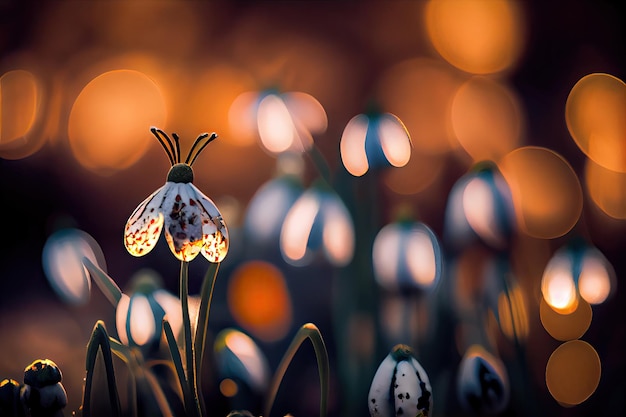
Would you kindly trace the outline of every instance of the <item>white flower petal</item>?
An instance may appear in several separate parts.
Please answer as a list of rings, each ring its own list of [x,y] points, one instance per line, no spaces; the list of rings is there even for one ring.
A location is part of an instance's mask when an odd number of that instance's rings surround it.
[[[229,245],[229,236],[228,231],[221,214],[214,203],[196,187],[191,183],[189,188],[193,191],[196,200],[201,207],[203,240],[202,253],[205,258],[211,262],[216,263],[221,262],[225,257],[228,251]]]
[[[129,253],[135,256],[142,256],[150,252],[154,247],[160,235],[164,221],[162,213],[160,209],[161,203],[167,194],[168,188],[168,183],[154,192],[141,203],[138,206],[131,215],[126,223],[124,235],[124,243]]]
[[[168,244],[173,254],[181,261],[191,261],[198,255],[203,244],[202,221],[202,209],[191,196],[195,194],[191,183],[178,183],[173,185],[172,191],[164,201],[162,209],[165,220],[165,236]]]

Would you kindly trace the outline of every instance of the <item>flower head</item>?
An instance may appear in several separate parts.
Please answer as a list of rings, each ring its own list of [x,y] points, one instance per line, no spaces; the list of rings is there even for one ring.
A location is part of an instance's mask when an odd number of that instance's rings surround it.
[[[433,401],[432,396],[432,391],[428,377],[424,369],[414,356],[411,348],[407,345],[397,344],[381,363],[375,374],[370,387],[368,405],[371,417],[389,417],[403,415],[425,417],[431,413]]]
[[[211,262],[217,263],[223,260],[228,250],[229,241],[227,228],[216,205],[193,184],[193,171],[191,166],[199,154],[217,135],[204,133],[198,136],[185,161],[181,162],[178,136],[173,133],[174,142],[161,129],[151,128],[152,132],[166,151],[172,165],[165,184],[145,199],[132,213],[125,226],[124,243],[129,253],[135,256],[143,256],[153,249],[163,228],[165,228],[165,238],[173,254],[181,261],[191,261],[200,253]]]

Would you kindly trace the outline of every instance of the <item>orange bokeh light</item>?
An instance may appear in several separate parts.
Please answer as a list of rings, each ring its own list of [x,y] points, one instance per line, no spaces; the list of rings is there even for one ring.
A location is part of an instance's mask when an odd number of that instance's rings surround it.
[[[475,162],[485,160],[497,160],[519,146],[522,127],[520,104],[512,91],[505,86],[493,80],[483,77],[473,77],[459,88],[452,103],[451,114],[452,125],[457,139],[466,152],[472,157]]]
[[[575,142],[584,153],[596,163],[610,170],[626,173],[626,84],[621,80],[608,74],[596,73],[585,76],[577,82],[570,92],[566,104],[566,120],[569,131]]]
[[[590,196],[594,203],[605,213],[615,219],[626,219],[626,172],[618,172],[607,169],[597,164],[590,159],[587,159],[585,167],[585,183]]]
[[[171,78],[168,83],[168,91],[173,95],[171,108],[167,111],[171,119],[176,121],[176,131],[183,137],[193,138],[201,132],[214,131],[218,134],[221,142],[239,146],[247,146],[254,143],[254,138],[243,136],[232,130],[229,121],[229,108],[238,96],[244,92],[254,88],[254,83],[249,75],[232,65],[225,63],[220,63],[210,67],[196,77],[189,78],[184,75]],[[181,79],[189,79],[185,88],[180,88]]]
[[[149,130],[152,125],[160,126],[164,124],[166,113],[164,101],[159,87],[149,78],[141,72],[132,70],[115,70],[101,74],[86,85],[76,99],[70,113],[68,131],[69,142],[74,155],[83,166],[100,174],[105,175],[128,167],[137,161],[145,152],[148,146],[153,140]]]
[[[565,159],[553,151],[542,147],[529,146],[517,149],[507,154],[499,161],[498,165],[511,190],[514,205],[519,229],[531,236],[541,238],[555,238],[566,234],[577,223],[582,211],[582,189],[575,172]]]
[[[427,5],[425,11],[426,26],[428,35],[433,45],[439,54],[450,63],[458,68],[471,73],[480,74],[486,74],[498,72],[511,67],[519,57],[522,48],[524,33],[521,12],[516,2],[505,0],[475,1],[469,0],[430,0]]]
[[[546,367],[546,384],[549,391],[556,401],[566,406],[576,405],[581,403],[591,396],[598,386],[601,374],[601,363],[597,351],[588,343],[581,340],[573,340],[562,344],[551,354]]]
[[[453,134],[449,116],[451,103],[455,93],[461,84],[461,80],[458,74],[443,63],[428,58],[418,58],[405,61],[393,67],[384,74],[377,89],[377,95],[384,109],[396,115],[402,120],[410,134],[413,146],[417,152],[421,151],[427,154],[442,154],[458,147],[458,143]]]
[[[33,154],[40,149],[44,142],[41,138],[44,135],[29,135],[42,109],[42,93],[38,80],[31,72],[24,70],[12,70],[0,75],[0,157],[8,159],[21,159]]]
[[[540,302],[540,319],[543,326],[550,335],[557,340],[564,341],[579,339],[588,329],[592,320],[592,310],[590,304],[580,298],[575,309],[568,313],[562,313],[557,311],[552,307],[542,298]]]
[[[228,288],[228,305],[233,316],[239,324],[257,337],[265,341],[276,341],[285,336],[292,322],[292,310],[290,298],[283,274],[272,264],[262,261],[251,261],[240,267],[231,276]]]

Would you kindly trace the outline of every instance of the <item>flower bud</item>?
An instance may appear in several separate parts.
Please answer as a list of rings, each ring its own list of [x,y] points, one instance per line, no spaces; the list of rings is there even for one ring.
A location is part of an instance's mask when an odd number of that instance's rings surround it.
[[[373,379],[367,400],[371,417],[413,416],[427,417],[431,412],[432,408],[432,392],[428,377],[424,369],[414,357],[412,350],[409,346],[400,344],[395,346],[389,354],[380,365]]]
[[[495,414],[504,410],[508,403],[509,395],[509,385],[507,375],[504,366],[500,360],[478,345],[473,345],[467,351],[462,360],[457,378],[457,394],[462,405],[466,410],[481,413]]]
[[[20,395],[22,401],[30,411],[31,417],[56,416],[67,404],[67,396],[64,388],[61,383],[62,377],[61,371],[55,363],[48,359],[40,359],[33,362],[25,368],[24,381],[24,385],[21,389]]]

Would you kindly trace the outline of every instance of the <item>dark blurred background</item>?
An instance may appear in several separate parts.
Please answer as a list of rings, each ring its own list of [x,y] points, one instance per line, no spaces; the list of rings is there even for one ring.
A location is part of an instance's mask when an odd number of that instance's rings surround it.
[[[623,111],[625,70],[623,3],[580,0],[565,2],[486,2],[492,6],[463,9],[465,2],[438,7],[435,1],[217,1],[213,2],[139,1],[0,1],[0,192],[2,196],[3,240],[0,261],[0,377],[21,380],[24,367],[37,357],[50,357],[61,366],[69,399],[66,415],[80,407],[86,343],[96,319],[103,319],[114,335],[114,309],[94,286],[88,303],[77,306],[63,304],[49,283],[42,268],[42,249],[48,237],[59,228],[74,227],[91,234],[103,251],[108,272],[124,290],[134,274],[143,267],[159,271],[166,289],[177,294],[178,265],[162,238],[153,252],[139,259],[128,255],[122,240],[124,224],[136,206],[164,182],[169,162],[147,128],[153,124],[180,135],[184,155],[198,133],[215,130],[221,137],[201,154],[195,166],[195,184],[220,206],[231,232],[231,250],[218,275],[210,325],[212,338],[223,328],[237,327],[254,337],[274,370],[299,324],[315,322],[322,331],[330,353],[332,373],[329,416],[367,415],[367,391],[373,372],[393,345],[381,335],[377,289],[370,267],[371,234],[392,220],[399,207],[408,207],[439,236],[443,237],[446,205],[454,184],[478,161],[491,158],[505,170],[516,164],[510,152],[529,145],[545,148],[561,156],[574,171],[581,192],[562,188],[564,198],[535,195],[526,213],[542,226],[541,209],[556,213],[551,231],[543,235],[527,223],[509,248],[511,267],[524,292],[526,336],[514,343],[505,339],[495,342],[511,374],[511,404],[500,415],[617,416],[624,414],[626,332],[623,320],[626,231],[626,139],[622,124],[600,154],[616,156],[617,169],[601,177],[590,165],[588,147],[574,140],[566,121],[566,102],[574,86],[589,73],[605,73],[622,80],[616,112]],[[275,175],[278,157],[232,125],[231,105],[242,92],[269,89],[305,92],[319,101],[327,116],[327,128],[312,135],[318,150],[327,162],[339,193],[355,198],[345,203],[356,220],[356,253],[350,266],[336,268],[321,260],[304,268],[285,264],[277,247],[255,247],[242,230],[246,209],[255,192]],[[542,272],[553,253],[575,237],[582,237],[604,254],[616,272],[611,297],[593,308],[593,320],[581,339],[592,345],[601,360],[601,378],[589,398],[578,405],[559,404],[546,388],[546,363],[560,343],[547,332],[540,319]],[[413,149],[409,165],[354,178],[345,171],[338,146],[344,128],[351,118],[373,107],[399,115],[412,137]],[[242,265],[259,258],[279,267],[288,291],[287,327],[272,338],[235,319],[228,300],[231,278]],[[440,293],[437,300],[423,301],[416,351],[433,384],[436,416],[464,415],[456,399],[452,371],[464,352],[452,330],[437,329],[453,319],[438,317],[437,311],[454,310],[454,299]],[[286,376],[274,410],[299,416],[317,415],[318,380],[313,350],[305,343]],[[112,112],[104,98],[110,86],[89,84],[102,74],[118,74],[127,85],[119,92],[137,100],[133,107]],[[205,390],[215,415],[226,415],[233,403],[218,391],[218,379],[211,370]],[[207,262],[199,258],[190,265],[190,292],[197,294]],[[534,169],[559,177],[561,170],[530,161],[511,176],[522,179]],[[319,175],[311,159],[303,158],[301,179],[306,187]],[[476,127],[463,114],[495,113],[494,123]],[[359,347],[359,371],[346,364],[352,345]],[[451,99],[464,86],[469,94],[450,111]],[[474,33],[463,24],[481,21]],[[522,351],[526,366],[518,366]],[[366,190],[377,189],[374,198]]]

